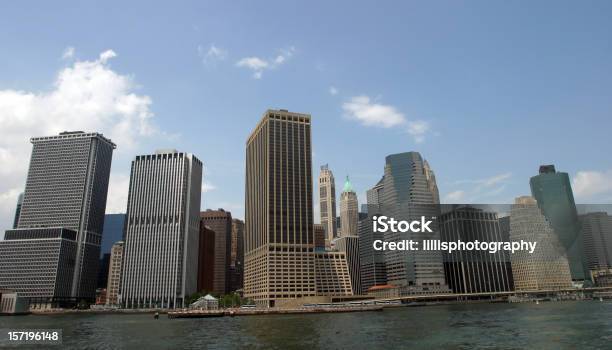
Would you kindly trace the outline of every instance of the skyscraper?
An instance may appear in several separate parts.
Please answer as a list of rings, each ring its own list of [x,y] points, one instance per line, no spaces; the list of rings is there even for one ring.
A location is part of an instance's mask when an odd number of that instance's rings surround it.
[[[204,220],[200,218],[200,234],[199,238],[198,263],[197,292],[212,292],[213,290],[215,271],[215,232],[205,225]]]
[[[384,240],[384,233],[380,232],[373,232],[372,221],[371,216],[376,215],[377,206],[369,205],[368,210],[370,217],[359,222],[359,241],[358,245],[359,249],[360,271],[361,289],[360,294],[365,294],[368,289],[374,286],[387,284],[386,265],[384,253],[383,251],[373,249],[373,242],[376,240]]]
[[[235,291],[243,288],[244,264],[244,221],[237,219],[232,219],[231,242],[231,251],[230,274],[230,291]]]
[[[71,298],[95,298],[100,250],[112,155],[115,144],[101,134],[78,132],[62,132],[58,136],[36,137],[31,139],[33,147],[17,229],[32,232],[38,229],[55,228],[65,228],[76,232],[76,254],[70,293]],[[16,236],[43,237],[47,233],[20,235],[16,232]],[[53,237],[69,237],[59,232]]]
[[[513,289],[511,273],[511,267],[508,253],[502,250],[495,253],[491,253],[487,251],[455,251],[449,254],[444,254],[444,268],[447,284],[454,293],[481,293],[509,291]],[[448,211],[444,213],[439,217],[441,236],[443,242],[461,241],[466,242],[477,240],[481,242],[498,242],[503,240],[497,213],[485,211],[477,207],[467,206],[455,207]]]
[[[341,233],[342,232],[341,236],[358,235],[358,222],[359,220],[358,203],[357,195],[353,190],[349,177],[347,176],[341,196],[340,203]]]
[[[571,276],[567,258],[564,249],[546,217],[542,213],[533,197],[525,196],[516,198],[515,203],[511,206],[510,219],[510,240],[517,241],[537,242],[536,249],[531,253],[525,250],[520,250],[510,255],[515,288],[517,291],[530,290],[543,290],[568,288],[572,286]]]
[[[124,252],[124,241],[117,241],[112,245],[110,258],[110,262],[108,272],[107,284],[106,289],[107,296],[106,303],[110,305],[118,305],[118,296],[120,288],[122,266],[123,262]]]
[[[380,213],[399,220],[420,220],[422,216],[432,219],[440,215],[439,196],[434,174],[429,165],[418,152],[406,152],[387,156],[384,173],[382,193],[380,199]],[[411,293],[439,291],[448,291],[445,280],[442,255],[440,251],[428,251],[424,250],[414,251],[400,251],[386,250],[385,257],[388,283],[399,286],[401,290]],[[433,232],[409,232],[405,233],[386,231],[384,240],[391,242],[409,239],[420,242],[424,240],[439,239],[440,235],[435,219],[430,227]]]
[[[245,296],[252,299],[259,305],[277,306],[292,298],[316,296],[312,193],[311,135],[310,116],[285,110],[268,110],[249,137],[246,146],[245,281]]]
[[[585,278],[583,262],[584,258],[583,253],[583,242],[580,236],[580,225],[568,174],[563,172],[556,172],[554,165],[542,165],[539,170],[539,175],[534,176],[530,180],[531,193],[544,215],[550,223],[561,244],[566,251],[573,280],[584,280]]]
[[[335,238],[337,237],[336,210],[335,180],[332,172],[329,168],[327,164],[321,166],[321,171],[319,177],[319,186],[320,208],[321,223],[325,231],[328,244]]]
[[[197,287],[198,245],[200,222],[200,208],[202,177],[202,163],[194,155],[173,150],[159,150],[153,154],[136,156],[132,163],[132,167],[126,217],[126,233],[124,265],[122,275],[120,303],[126,308],[174,308],[184,306],[185,297],[195,292]]]
[[[215,247],[214,251],[215,257],[214,268],[213,287],[212,292],[220,294],[227,294],[230,290],[230,266],[231,262],[232,232],[232,218],[231,213],[222,209],[214,210],[208,209],[200,214],[203,224],[209,227],[215,234]]]
[[[606,269],[612,269],[612,217],[605,212],[594,212],[586,214],[580,216],[582,230],[582,234],[584,241],[584,248],[585,260],[588,270],[591,271]]]

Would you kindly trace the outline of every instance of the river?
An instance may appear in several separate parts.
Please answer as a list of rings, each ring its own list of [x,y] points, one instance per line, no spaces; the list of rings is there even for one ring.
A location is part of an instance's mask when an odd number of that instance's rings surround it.
[[[0,317],[0,328],[61,328],[63,332],[63,346],[68,348],[119,349],[232,349],[236,348],[317,349],[520,349],[612,349],[612,302],[581,301],[577,302],[553,302],[513,304],[469,304],[395,308],[377,312],[340,313],[332,314],[247,316],[203,319],[169,319],[163,314],[157,321],[149,314],[131,315],[127,314],[95,315],[91,314],[39,315]]]

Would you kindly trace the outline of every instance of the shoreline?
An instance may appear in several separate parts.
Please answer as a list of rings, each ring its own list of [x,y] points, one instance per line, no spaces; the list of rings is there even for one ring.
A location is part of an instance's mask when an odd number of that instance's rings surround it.
[[[207,317],[272,315],[287,314],[343,313],[354,312],[382,311],[387,308],[418,307],[471,304],[527,303],[546,302],[583,301],[598,301],[594,299],[573,299],[551,300],[542,299],[524,300],[519,302],[499,299],[464,300],[428,301],[392,304],[358,305],[350,306],[291,308],[286,309],[282,308],[250,308],[246,309],[236,308],[213,310],[167,309],[124,309],[102,310],[88,309],[84,310],[70,309],[59,309],[44,311],[37,310],[12,316],[20,316],[35,315],[44,316],[67,315],[75,315],[79,314],[86,315],[130,315],[139,314],[162,315],[166,314],[170,318],[194,318]]]

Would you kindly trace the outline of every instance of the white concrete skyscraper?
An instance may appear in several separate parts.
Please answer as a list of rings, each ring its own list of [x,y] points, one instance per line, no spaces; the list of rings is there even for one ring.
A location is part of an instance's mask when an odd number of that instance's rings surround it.
[[[347,176],[341,196],[340,203],[341,236],[349,236],[358,234],[358,225],[359,217],[357,196],[353,189],[348,176]]]
[[[324,227],[326,238],[328,245],[334,238],[338,237],[337,233],[336,212],[336,204],[335,181],[332,171],[329,168],[327,164],[326,164],[321,167],[319,178],[320,215],[321,217],[321,223]]]
[[[126,308],[150,308],[154,307],[169,308],[184,307],[185,298],[197,290],[197,281],[201,192],[202,180],[202,163],[194,155],[173,150],[159,150],[155,154],[137,156],[132,163],[132,168],[126,218],[126,226],[123,273],[120,288],[120,303]]]

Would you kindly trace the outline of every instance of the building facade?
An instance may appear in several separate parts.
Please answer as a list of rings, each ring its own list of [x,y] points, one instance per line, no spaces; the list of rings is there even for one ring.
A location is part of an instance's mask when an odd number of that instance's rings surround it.
[[[491,253],[487,251],[470,251],[464,250],[444,254],[444,270],[447,284],[454,293],[481,293],[509,291],[513,290],[512,272],[508,252],[501,250],[495,253]],[[441,237],[442,242],[461,241],[499,242],[503,241],[497,213],[485,211],[481,209],[469,206],[461,206],[443,213],[439,218]]]
[[[583,264],[583,241],[580,236],[580,225],[569,177],[567,173],[556,171],[554,165],[542,165],[539,170],[539,174],[530,179],[531,194],[537,202],[544,215],[548,220],[559,241],[564,248],[566,252],[573,280],[581,281],[585,279],[585,268]]]
[[[120,290],[121,276],[122,267],[124,255],[124,241],[119,241],[114,243],[111,249],[110,264],[109,263],[108,281],[106,289],[106,304],[113,305],[117,305],[119,302],[118,295]]]
[[[215,232],[215,257],[214,268],[213,287],[212,292],[219,294],[225,294],[230,292],[230,273],[232,241],[232,218],[231,213],[222,209],[214,210],[208,209],[200,213],[201,218],[203,223]]]
[[[71,294],[72,298],[94,300],[97,282],[99,258],[112,156],[115,144],[100,133],[87,133],[79,132],[63,132],[56,136],[38,137],[30,139],[33,146],[23,199],[18,218],[17,230],[24,229],[29,231],[40,228],[65,228],[76,231],[77,247]]]
[[[244,221],[237,219],[232,219],[231,248],[230,277],[230,291],[235,291],[243,288],[244,268]]]
[[[515,288],[518,291],[559,289],[572,287],[572,282],[570,270],[565,250],[549,222],[540,209],[535,199],[529,196],[517,197],[511,208],[510,217],[510,240],[517,241],[537,242],[536,248],[532,254],[524,250],[520,250],[510,255]]]
[[[279,110],[268,110],[248,138],[246,146],[245,245],[245,271],[244,294],[259,305],[271,307],[284,300],[316,295],[312,195],[311,120],[309,115]]]
[[[324,226],[321,224],[314,224],[315,246],[315,250],[320,251],[325,251],[330,245],[330,241],[328,241],[326,235]]]
[[[104,224],[100,254],[100,259],[97,288],[106,288],[108,281],[108,275],[110,262],[111,252],[114,243],[124,240],[124,236],[125,214],[106,214],[104,218]]]
[[[57,305],[65,305],[72,297],[72,289],[77,249],[77,232],[63,227],[57,228],[43,228],[7,230],[4,240],[0,241],[0,288],[16,291],[21,297],[29,298],[35,303]]]
[[[355,235],[351,236],[345,236],[335,239],[335,248],[339,251],[345,254],[349,275],[351,281],[352,295],[358,295],[362,294],[361,272],[359,237]]]
[[[584,253],[586,266],[589,271],[612,269],[612,217],[605,212],[594,212],[586,214],[580,216],[582,231],[582,235],[584,242]],[[589,277],[592,275],[589,272]]]
[[[345,253],[337,251],[328,251],[324,252],[315,252],[316,295],[321,296],[348,296],[353,294],[352,291],[351,281]]]
[[[198,255],[198,267],[197,290],[199,292],[209,292],[213,290],[215,271],[215,232],[210,227],[206,226],[204,220],[201,218],[200,225],[200,231]]]
[[[341,236],[353,236],[358,234],[358,226],[359,216],[357,195],[354,191],[348,176],[347,177],[344,186],[343,192],[341,193],[340,206],[341,232]]]
[[[406,239],[422,242],[424,240],[435,240],[440,238],[436,217],[440,216],[439,196],[434,174],[429,165],[418,152],[406,152],[387,156],[386,160],[381,197],[379,199],[380,213],[398,220],[421,220],[421,217],[432,219],[431,232],[408,232],[404,233],[387,231],[384,235],[384,239],[388,242],[394,242]],[[402,291],[407,289],[402,287],[406,286],[412,289],[410,293],[416,293],[421,289],[425,294],[434,291],[444,292],[448,291],[445,281],[442,252],[433,250],[405,251],[385,250],[386,271],[388,283],[399,287]]]
[[[373,242],[376,240],[384,240],[384,233],[380,232],[373,232],[372,217],[377,214],[379,209],[378,205],[368,205],[368,217],[358,222],[359,237],[359,250],[360,268],[361,290],[361,294],[366,294],[371,287],[385,285],[387,284],[386,267],[385,256],[383,251],[373,249]]]
[[[332,171],[329,168],[327,164],[326,164],[321,167],[319,178],[319,190],[320,208],[321,224],[324,228],[328,245],[334,238],[338,237],[336,219],[336,204],[335,181]]]
[[[153,154],[136,156],[132,163],[126,220],[124,261],[120,291],[120,303],[126,308],[175,308],[184,306],[185,298],[197,290],[198,246],[200,223],[200,209],[202,178],[202,163],[194,155],[173,150],[160,150]]]

